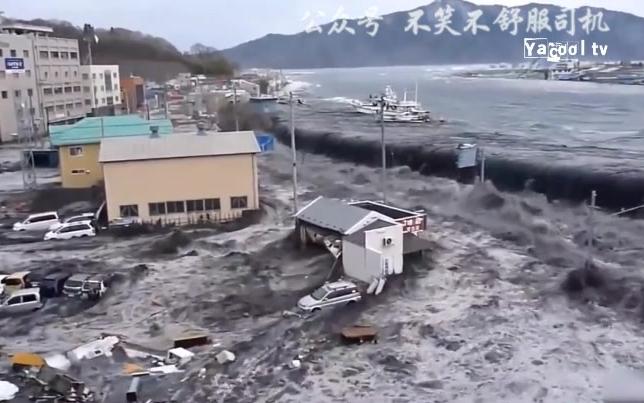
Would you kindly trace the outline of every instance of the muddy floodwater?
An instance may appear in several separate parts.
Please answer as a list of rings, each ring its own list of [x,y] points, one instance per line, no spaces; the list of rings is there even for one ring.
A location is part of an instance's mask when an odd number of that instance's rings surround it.
[[[0,319],[0,342],[3,354],[19,351],[63,352],[110,332],[151,348],[168,349],[175,337],[191,332],[208,333],[213,344],[195,349],[196,356],[182,374],[151,382],[141,397],[192,402],[601,402],[605,376],[616,368],[640,368],[644,352],[641,320],[643,316],[641,264],[644,256],[641,245],[642,222],[598,213],[596,267],[590,273],[578,270],[583,266],[586,209],[580,205],[550,202],[537,193],[501,193],[491,185],[463,185],[448,179],[427,177],[401,166],[388,171],[388,201],[402,207],[427,210],[428,220],[425,236],[435,246],[421,259],[407,264],[404,274],[387,283],[384,293],[351,307],[341,307],[305,317],[284,316],[282,311],[293,310],[297,300],[325,280],[334,262],[325,251],[295,249],[289,237],[292,230],[289,150],[278,144],[275,151],[261,155],[259,162],[263,213],[260,219],[241,229],[187,229],[178,234],[158,234],[124,238],[101,235],[93,239],[64,242],[15,242],[6,227],[1,232],[0,271],[67,269],[74,272],[115,273],[117,281],[104,299],[94,304],[51,298],[43,310],[25,316]],[[299,154],[301,204],[322,194],[336,198],[377,199],[379,170],[305,153]],[[114,363],[117,356],[84,363],[78,374],[105,402],[122,402],[129,381]],[[347,346],[340,342],[341,327],[358,323],[372,324],[379,330],[379,343]],[[236,361],[222,367],[214,357],[223,347],[235,353]],[[16,182],[15,173],[0,173],[1,198],[15,191],[1,181]],[[289,370],[288,362],[300,355],[302,367]]]

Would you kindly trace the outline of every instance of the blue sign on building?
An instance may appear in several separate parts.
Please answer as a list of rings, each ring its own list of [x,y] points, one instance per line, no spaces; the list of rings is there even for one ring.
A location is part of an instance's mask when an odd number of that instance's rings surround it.
[[[6,71],[15,72],[19,72],[24,71],[24,59],[22,58],[5,58],[5,69]]]
[[[261,152],[271,151],[274,150],[274,137],[266,133],[261,133],[256,135],[257,140],[261,150]]]

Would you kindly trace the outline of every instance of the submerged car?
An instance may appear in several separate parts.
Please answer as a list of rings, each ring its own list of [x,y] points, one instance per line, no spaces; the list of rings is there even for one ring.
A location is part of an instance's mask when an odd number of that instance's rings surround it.
[[[357,302],[361,300],[361,295],[357,286],[353,283],[346,281],[339,281],[327,283],[310,294],[300,299],[297,304],[299,308],[305,311],[315,311],[340,304],[347,304]]]
[[[13,231],[45,231],[49,229],[51,225],[59,223],[59,218],[57,212],[53,211],[43,213],[33,214],[29,216],[23,221],[17,222],[13,225]]]
[[[74,238],[87,237],[92,237],[96,235],[96,232],[90,221],[83,221],[79,222],[64,224],[55,230],[47,232],[44,237],[44,240],[66,240]]]
[[[26,288],[14,292],[4,298],[0,304],[0,314],[12,314],[33,311],[39,309],[43,306],[41,299],[39,288]]]
[[[82,294],[82,288],[85,281],[93,275],[90,274],[74,274],[66,280],[63,289],[63,294],[68,297],[80,297]]]
[[[99,299],[103,297],[107,291],[110,284],[110,278],[106,275],[100,274],[96,274],[98,275],[93,275],[85,280],[82,285],[81,294],[83,298],[94,299]]]
[[[62,272],[55,272],[47,275],[40,281],[40,291],[42,297],[51,298],[60,296],[63,292],[65,282],[71,275],[70,273]]]
[[[82,222],[88,221],[92,222],[95,218],[95,213],[82,213],[84,214],[69,217],[60,222],[52,224],[49,228],[49,231],[54,231],[66,224]]]
[[[37,287],[38,283],[34,276],[31,272],[27,271],[21,271],[23,272],[18,272],[8,275],[1,280],[5,294],[9,294],[20,289],[28,288],[33,287]]]

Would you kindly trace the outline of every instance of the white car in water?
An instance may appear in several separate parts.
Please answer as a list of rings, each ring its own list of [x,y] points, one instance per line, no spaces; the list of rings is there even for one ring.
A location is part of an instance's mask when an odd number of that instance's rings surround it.
[[[95,214],[93,213],[82,213],[84,214],[69,217],[60,222],[52,224],[49,228],[49,231],[53,231],[56,230],[66,224],[93,220],[95,218]]]
[[[340,304],[348,304],[357,302],[361,300],[361,295],[359,289],[355,284],[348,281],[337,281],[327,283],[310,294],[300,299],[297,305],[301,310],[311,312],[317,311],[323,308],[329,307]]]
[[[52,231],[47,232],[44,237],[44,240],[66,240],[74,238],[87,237],[92,237],[96,235],[96,232],[90,221],[82,221],[80,222],[76,222],[65,224],[57,229]]]
[[[13,231],[44,231],[49,229],[51,225],[56,224],[60,222],[57,212],[53,211],[52,212],[48,212],[36,214],[32,214],[23,221],[17,222],[13,225]]]

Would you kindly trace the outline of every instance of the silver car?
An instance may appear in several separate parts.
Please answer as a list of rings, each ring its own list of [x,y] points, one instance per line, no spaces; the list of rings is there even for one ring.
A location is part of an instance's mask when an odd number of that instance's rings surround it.
[[[357,286],[350,282],[346,281],[328,282],[309,295],[302,298],[298,301],[298,308],[310,312],[340,304],[347,304],[357,302],[361,300],[361,295]]]
[[[40,309],[43,305],[40,295],[40,288],[28,288],[26,289],[22,289],[14,292],[3,300],[0,304],[0,314],[11,314],[28,312]]]

